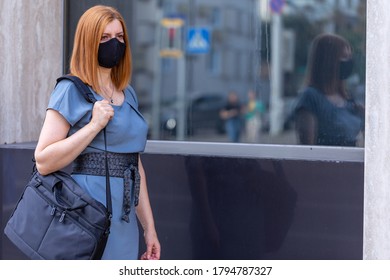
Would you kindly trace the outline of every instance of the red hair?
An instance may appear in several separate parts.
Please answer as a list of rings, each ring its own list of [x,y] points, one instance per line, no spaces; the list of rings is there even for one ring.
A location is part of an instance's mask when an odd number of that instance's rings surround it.
[[[86,83],[90,85],[96,92],[101,92],[98,77],[98,69],[99,65],[98,60],[98,51],[101,37],[107,25],[116,19],[121,23],[123,29],[124,41],[126,45],[125,53],[118,65],[112,68],[111,75],[111,79],[118,90],[122,90],[126,88],[130,82],[132,71],[132,61],[130,45],[128,38],[128,34],[124,20],[120,13],[116,9],[106,6],[98,5],[89,9],[81,16],[76,29],[72,54],[70,62],[70,74],[77,76]]]

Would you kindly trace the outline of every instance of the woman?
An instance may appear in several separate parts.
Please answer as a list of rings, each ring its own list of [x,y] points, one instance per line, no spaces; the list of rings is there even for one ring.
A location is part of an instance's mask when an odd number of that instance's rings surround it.
[[[105,163],[102,159],[104,148],[103,128],[106,128],[107,138],[107,148],[110,160],[109,168],[119,169],[121,163],[129,165],[123,168],[121,177],[110,177],[112,195],[113,213],[110,235],[102,259],[138,259],[138,233],[137,216],[143,228],[146,247],[146,251],[140,259],[160,259],[160,246],[155,228],[153,216],[148,196],[145,174],[139,153],[143,151],[146,143],[147,125],[139,111],[135,92],[129,84],[131,75],[131,54],[127,31],[123,17],[113,8],[105,6],[95,6],[86,11],[80,19],[76,30],[73,51],[70,63],[70,74],[78,77],[89,85],[97,101],[94,105],[86,101],[71,81],[65,80],[59,82],[51,95],[45,119],[35,152],[36,165],[39,172],[44,175],[66,167],[74,161],[74,179],[95,199],[105,204],[105,174],[91,174],[89,170],[96,172]],[[131,164],[133,175],[137,180],[133,178],[130,191],[124,186],[124,172]],[[100,161],[98,167],[92,165],[91,159]]]
[[[364,118],[364,108],[353,101],[345,88],[345,80],[349,77],[352,72],[353,63],[351,47],[347,41],[340,36],[331,34],[320,34],[313,41],[309,55],[306,82],[306,87],[302,92],[296,108],[296,127],[300,143],[312,145],[356,146],[359,133],[363,130]]]

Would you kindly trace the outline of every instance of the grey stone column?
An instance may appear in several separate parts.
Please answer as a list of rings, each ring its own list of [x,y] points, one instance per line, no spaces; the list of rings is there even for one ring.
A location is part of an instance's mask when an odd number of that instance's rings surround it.
[[[390,259],[390,13],[390,1],[386,0],[367,0],[367,47],[366,51],[367,57],[366,74],[366,131],[365,154],[365,175],[364,236],[363,255],[364,259]]]
[[[62,72],[62,59],[63,1],[36,0],[32,1],[18,0],[0,0],[0,123],[0,144],[18,142],[37,141],[42,124],[49,96],[55,84],[55,80]]]

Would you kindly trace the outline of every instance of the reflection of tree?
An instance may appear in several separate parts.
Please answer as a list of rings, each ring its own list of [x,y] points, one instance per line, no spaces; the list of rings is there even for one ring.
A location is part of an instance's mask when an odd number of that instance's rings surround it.
[[[336,30],[338,34],[342,36],[349,41],[353,49],[354,55],[354,72],[358,73],[361,83],[365,84],[365,54],[366,32],[366,0],[361,0],[358,10],[358,15],[354,17],[350,17],[346,16],[345,12],[338,10],[335,13]]]
[[[303,73],[303,68],[304,69],[307,63],[307,56],[311,42],[316,35],[321,32],[319,25],[313,25],[307,18],[300,15],[292,15],[284,18],[284,27],[295,30],[296,36],[296,50],[295,55],[296,71]]]
[[[303,78],[305,73],[305,69],[307,62],[307,56],[312,39],[320,32],[320,25],[312,24],[307,18],[302,16],[303,15],[291,15],[284,18],[284,26],[295,31],[296,41],[294,63],[295,61],[295,70],[291,73],[286,73],[285,81],[291,85],[285,85],[286,92],[285,95],[295,96],[297,92],[297,89],[301,86]]]

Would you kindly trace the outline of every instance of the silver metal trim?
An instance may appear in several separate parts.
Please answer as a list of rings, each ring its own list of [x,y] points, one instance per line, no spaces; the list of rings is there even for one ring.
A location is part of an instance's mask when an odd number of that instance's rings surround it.
[[[214,156],[234,157],[253,158],[262,158],[287,160],[285,159],[298,160],[344,162],[364,162],[364,148],[350,147],[309,146],[289,145],[243,144],[202,142],[165,141],[148,140],[144,153],[153,154],[191,155]]]
[[[153,140],[148,140],[144,153],[149,154],[189,155],[212,156],[231,157],[250,158],[269,159],[292,160],[324,161],[341,162],[364,162],[364,148],[346,147],[314,146],[284,145],[256,144],[240,144],[212,142],[167,141]],[[27,142],[14,144],[0,145],[0,149],[35,149],[36,142]]]

